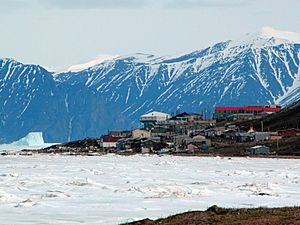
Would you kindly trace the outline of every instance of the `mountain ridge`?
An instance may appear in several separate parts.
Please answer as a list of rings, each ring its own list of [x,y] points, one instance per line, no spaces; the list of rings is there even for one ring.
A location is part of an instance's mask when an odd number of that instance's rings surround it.
[[[283,104],[290,104],[300,98],[300,44],[284,39],[277,39],[273,37],[262,38],[256,35],[246,35],[242,45],[239,41],[227,41],[218,43],[210,47],[185,54],[168,57],[163,57],[140,53],[117,57],[111,60],[105,60],[94,66],[78,71],[68,71],[57,73],[50,72],[38,65],[19,64],[15,61],[4,62],[0,59],[0,102],[4,106],[0,109],[2,117],[0,131],[0,142],[10,142],[18,139],[33,131],[43,131],[46,142],[62,142],[100,135],[110,129],[129,129],[140,125],[138,121],[139,116],[152,110],[164,111],[170,113],[178,111],[190,111],[211,114],[214,106],[218,105]],[[5,101],[11,102],[8,106]]]

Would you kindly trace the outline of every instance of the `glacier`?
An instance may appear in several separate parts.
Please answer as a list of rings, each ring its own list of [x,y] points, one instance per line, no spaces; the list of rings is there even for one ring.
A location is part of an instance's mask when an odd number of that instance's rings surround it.
[[[221,42],[204,49],[181,55],[164,57],[141,53],[102,59],[96,65],[88,63],[63,72],[52,73],[38,65],[26,65],[11,59],[0,59],[0,96],[1,110],[0,143],[8,143],[19,139],[31,131],[38,130],[43,132],[46,142],[62,142],[80,139],[88,137],[97,137],[111,129],[130,129],[140,126],[139,116],[151,111],[160,111],[172,114],[185,111],[211,115],[215,106],[233,105],[274,104],[288,105],[300,99],[300,35],[295,33],[275,30],[267,27],[257,32],[244,35],[238,39]]]
[[[1,156],[0,171],[0,219],[6,224],[58,224],[64,224],[113,225],[148,217],[154,219],[192,210],[205,210],[209,207],[216,204],[223,207],[272,207],[295,206],[299,205],[300,192],[299,188],[300,176],[300,166],[299,159],[227,158],[195,157],[149,156],[145,155],[127,156],[108,155],[97,157],[47,155],[35,155],[31,156]]]

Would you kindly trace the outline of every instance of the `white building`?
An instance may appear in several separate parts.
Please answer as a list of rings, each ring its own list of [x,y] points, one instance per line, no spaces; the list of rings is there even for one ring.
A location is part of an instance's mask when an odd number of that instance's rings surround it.
[[[145,128],[149,127],[150,125],[165,121],[171,118],[171,115],[168,115],[170,114],[154,111],[152,112],[151,112],[141,116],[140,119],[140,120],[144,125]]]

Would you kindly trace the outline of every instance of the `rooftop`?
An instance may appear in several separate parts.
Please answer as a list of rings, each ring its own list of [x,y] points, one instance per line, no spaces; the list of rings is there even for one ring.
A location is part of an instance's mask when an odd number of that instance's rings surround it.
[[[166,113],[155,111],[151,112],[150,112],[141,116],[142,117],[170,117],[170,115]]]

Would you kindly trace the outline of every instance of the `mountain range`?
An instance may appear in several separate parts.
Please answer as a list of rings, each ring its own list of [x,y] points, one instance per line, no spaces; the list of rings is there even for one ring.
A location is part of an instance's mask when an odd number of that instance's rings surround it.
[[[26,65],[11,59],[0,59],[0,120],[0,143],[7,143],[17,140],[31,132],[37,131],[42,132],[46,142],[62,142],[98,136],[110,129],[129,129],[139,126],[139,116],[152,110],[174,113],[180,111],[196,112],[211,115],[215,106],[230,105],[273,104],[288,105],[300,99],[300,35],[295,33],[275,30],[267,27],[255,33],[245,35],[237,40],[221,42],[207,48],[182,55],[167,57],[160,57],[148,54],[135,54],[102,59],[101,61],[75,66],[64,72],[51,72],[38,65]]]

